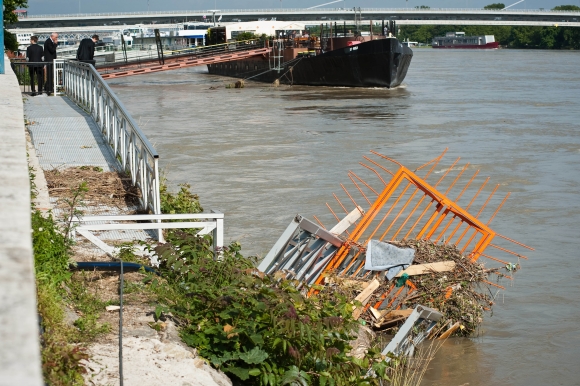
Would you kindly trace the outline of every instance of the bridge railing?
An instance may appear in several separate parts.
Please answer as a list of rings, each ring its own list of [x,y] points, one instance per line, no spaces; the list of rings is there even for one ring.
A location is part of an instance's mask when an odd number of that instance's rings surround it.
[[[155,214],[160,214],[160,182],[158,162],[159,158],[158,154],[121,102],[93,66],[81,62],[58,60],[55,63],[55,76],[59,70],[62,75],[62,84],[58,85],[59,89],[78,105],[90,114],[113,153],[120,162],[122,167],[130,176],[132,184],[140,189],[141,193],[140,201],[143,208]]]
[[[166,15],[191,16],[200,17],[210,15],[209,20],[211,20],[212,11],[208,10],[183,10],[179,11],[153,11],[131,12],[106,13],[68,14],[30,15],[22,19],[66,18],[82,18],[107,17],[140,16],[159,16]],[[297,8],[253,9],[228,9],[219,11],[219,15],[263,14],[298,13],[321,14],[334,13],[338,12],[343,13],[352,12],[352,7],[343,8],[338,6],[337,8],[321,8],[315,9]],[[468,11],[477,12],[487,11],[492,12],[541,13],[578,13],[578,11],[558,10],[530,9],[486,10],[479,8],[437,8],[449,12],[464,12]],[[435,8],[427,9],[405,8],[361,8],[360,9],[362,13],[373,12],[429,12],[435,10]]]

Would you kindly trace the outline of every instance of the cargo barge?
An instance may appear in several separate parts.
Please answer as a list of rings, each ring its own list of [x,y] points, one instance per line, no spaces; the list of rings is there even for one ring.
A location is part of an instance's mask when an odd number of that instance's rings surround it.
[[[413,55],[412,49],[400,43],[397,37],[372,35],[368,36],[334,37],[320,38],[301,35],[302,36],[290,36],[283,39],[274,39],[268,42],[271,47],[270,54],[259,57],[208,65],[209,74],[246,79],[270,83],[278,82],[283,84],[319,86],[366,87],[392,88],[401,84],[404,80]]]

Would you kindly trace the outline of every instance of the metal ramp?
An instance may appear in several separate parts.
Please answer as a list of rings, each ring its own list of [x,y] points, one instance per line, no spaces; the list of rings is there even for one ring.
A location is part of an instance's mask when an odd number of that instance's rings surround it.
[[[172,57],[164,53],[163,60],[159,58],[150,58],[134,62],[120,63],[116,63],[112,65],[100,66],[97,69],[103,79],[109,79],[172,70],[190,67],[233,61],[263,55],[270,53],[271,49],[257,44],[225,44],[215,48],[209,47],[202,47],[205,49],[193,49],[185,50]]]
[[[26,100],[24,104],[24,113],[29,122],[29,130],[32,142],[36,150],[41,167],[46,170],[62,167],[91,166],[98,166],[108,171],[121,171],[122,169],[91,117],[66,97],[42,97],[38,96]]]

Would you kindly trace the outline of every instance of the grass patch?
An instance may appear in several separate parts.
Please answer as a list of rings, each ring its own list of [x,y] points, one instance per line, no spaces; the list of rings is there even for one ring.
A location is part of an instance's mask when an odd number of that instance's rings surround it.
[[[50,213],[44,214],[34,208],[31,213],[32,237],[36,280],[38,311],[41,322],[42,366],[45,383],[49,385],[84,385],[83,375],[87,372],[81,361],[88,359],[85,343],[89,342],[99,335],[108,331],[109,326],[97,324],[100,310],[104,309],[104,305],[97,295],[88,293],[84,281],[75,280],[69,268],[71,263],[70,254],[71,242],[59,227]],[[65,321],[65,308],[75,309],[80,316],[72,326]],[[73,194],[80,198],[84,190],[81,185]],[[37,195],[32,186],[32,198]]]

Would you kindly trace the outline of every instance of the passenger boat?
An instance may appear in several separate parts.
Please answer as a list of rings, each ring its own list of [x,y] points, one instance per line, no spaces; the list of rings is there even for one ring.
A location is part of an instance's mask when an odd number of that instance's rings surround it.
[[[405,77],[413,55],[412,49],[400,43],[398,39],[390,34],[385,35],[349,36],[341,36],[335,31],[321,37],[313,37],[295,30],[271,41],[271,53],[265,56],[207,65],[210,74],[247,79],[270,83],[277,82],[288,84],[319,86],[372,87],[392,88],[400,85]],[[394,22],[388,30],[395,31]]]
[[[475,49],[498,49],[498,42],[495,41],[494,35],[470,36],[465,36],[465,32],[449,32],[444,36],[438,37],[434,37],[432,41],[432,48],[452,48]]]

